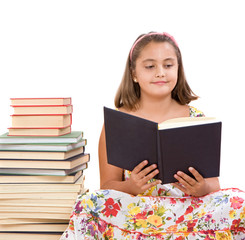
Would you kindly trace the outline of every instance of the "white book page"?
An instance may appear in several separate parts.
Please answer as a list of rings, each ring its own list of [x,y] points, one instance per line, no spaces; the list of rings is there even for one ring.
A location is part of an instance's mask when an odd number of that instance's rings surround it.
[[[181,127],[185,127],[197,125],[207,124],[211,123],[220,122],[220,121],[213,117],[199,117],[201,118],[195,117],[185,117],[181,118],[176,118],[168,120],[165,121],[159,124],[158,125],[158,129],[160,130],[174,128]]]

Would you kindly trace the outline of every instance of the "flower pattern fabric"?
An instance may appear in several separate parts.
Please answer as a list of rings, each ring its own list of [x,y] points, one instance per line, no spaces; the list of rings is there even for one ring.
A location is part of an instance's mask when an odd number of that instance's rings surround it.
[[[224,189],[214,192],[202,197],[195,197],[187,196],[181,191],[175,188],[170,184],[162,185],[160,184],[140,195],[134,196],[126,193],[113,190],[100,190],[90,193],[83,194],[77,198],[70,220],[69,225],[59,240],[90,240],[94,239],[101,240],[136,239],[134,240],[155,240],[159,239],[170,240],[209,240],[213,239],[224,240],[228,239],[245,240],[245,192],[236,188]],[[193,117],[203,116],[203,113],[190,106],[190,116]],[[125,171],[125,180],[130,176],[130,171]]]

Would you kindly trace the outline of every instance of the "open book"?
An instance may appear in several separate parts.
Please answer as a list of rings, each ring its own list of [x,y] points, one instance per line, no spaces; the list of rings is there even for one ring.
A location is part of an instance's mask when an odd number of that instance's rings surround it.
[[[141,118],[115,110],[104,107],[104,118],[106,137],[106,146],[108,163],[124,169],[132,171],[138,164],[144,160],[148,160],[148,165],[157,164],[159,172],[156,178],[162,180],[163,184],[177,181],[173,176],[179,170],[191,175],[187,168],[194,167],[202,176],[206,178],[219,176],[220,166],[221,132],[221,127],[222,123],[214,118],[201,117],[193,118],[192,117],[171,119],[160,124]]]

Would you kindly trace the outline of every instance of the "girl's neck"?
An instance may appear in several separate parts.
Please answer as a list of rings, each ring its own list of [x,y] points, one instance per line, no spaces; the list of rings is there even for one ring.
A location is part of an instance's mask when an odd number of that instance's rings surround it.
[[[138,110],[134,113],[140,117],[148,119],[159,123],[163,121],[175,117],[172,115],[173,109],[180,105],[170,96],[169,97],[158,99],[146,98],[148,97],[141,98]]]

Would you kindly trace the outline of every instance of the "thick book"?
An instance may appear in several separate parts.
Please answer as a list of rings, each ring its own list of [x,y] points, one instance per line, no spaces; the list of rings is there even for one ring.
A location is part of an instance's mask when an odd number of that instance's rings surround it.
[[[54,127],[60,128],[64,128],[72,125],[72,114],[63,114],[43,115],[17,115],[15,114],[11,116],[12,118],[12,128],[56,128]]]
[[[0,136],[0,144],[15,144],[34,143],[76,143],[82,139],[83,137],[83,132],[81,131],[71,131],[73,132],[60,136],[45,137],[43,136],[31,136],[33,137],[27,136],[9,136],[9,133],[7,132],[1,135]]]
[[[157,164],[159,173],[155,178],[161,180],[163,184],[176,182],[174,175],[179,170],[191,175],[187,168],[193,167],[205,178],[218,177],[220,170],[221,131],[222,123],[214,118],[196,117],[178,118],[166,121],[161,124],[105,107],[104,110],[104,120],[106,136],[106,146],[108,163],[124,169],[132,171],[138,164],[144,160],[148,160],[148,165]]]

